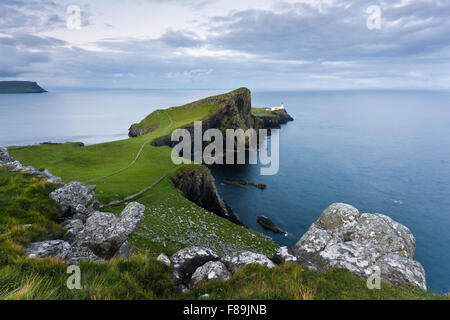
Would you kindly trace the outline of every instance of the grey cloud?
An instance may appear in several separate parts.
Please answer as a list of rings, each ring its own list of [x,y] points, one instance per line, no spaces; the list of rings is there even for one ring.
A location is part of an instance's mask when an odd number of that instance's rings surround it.
[[[216,17],[212,19],[213,26],[210,30],[220,34],[210,40],[215,47],[242,51],[279,59],[312,59],[343,60],[368,59],[419,54],[437,50],[450,44],[450,38],[444,35],[450,31],[449,11],[450,3],[434,2],[418,0],[411,4],[397,8],[393,7],[393,1],[381,2],[383,22],[381,30],[369,30],[366,25],[367,18],[366,9],[371,3],[367,1],[346,1],[347,7],[339,3],[320,9],[304,3],[279,5],[283,12],[277,13],[272,11],[250,10],[236,12],[229,16]],[[414,24],[415,21],[430,19],[426,25]],[[390,23],[400,19],[395,26]]]
[[[0,32],[7,33],[28,32],[32,33],[36,32],[49,31],[60,28],[66,28],[66,20],[68,16],[66,11],[68,6],[73,4],[66,0],[59,1],[47,0],[2,0],[0,4]],[[82,25],[85,26],[89,24],[89,12],[85,6],[82,11]]]

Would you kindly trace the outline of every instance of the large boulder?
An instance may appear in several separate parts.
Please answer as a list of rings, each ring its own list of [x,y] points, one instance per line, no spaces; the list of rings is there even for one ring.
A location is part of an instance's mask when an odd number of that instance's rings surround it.
[[[222,257],[222,261],[227,267],[230,271],[234,272],[240,269],[249,264],[259,264],[264,265],[270,268],[274,267],[276,265],[269,259],[265,255],[248,251],[241,251],[239,252],[235,252],[228,255],[223,258]]]
[[[215,252],[210,249],[202,247],[188,247],[177,252],[171,257],[172,273],[172,277],[175,282],[179,285],[183,285],[187,284],[192,274],[200,267],[206,263],[210,261],[216,261],[221,259]]]
[[[228,280],[231,276],[231,274],[223,263],[219,261],[210,261],[202,266],[196,269],[191,278],[190,286],[193,287],[203,282],[209,282],[217,280]]]
[[[136,202],[132,202],[123,210],[119,217],[107,212],[95,212],[90,214],[83,229],[76,236],[75,243],[80,246],[84,246],[90,248],[95,254],[105,258],[109,258],[113,257],[129,236],[135,229],[143,218],[145,210],[145,206]]]
[[[9,154],[6,148],[2,147],[0,147],[0,162],[7,163],[13,162],[13,160],[11,156]]]
[[[381,280],[395,284],[411,284],[426,290],[424,268],[417,262],[413,260],[415,248],[415,239],[409,229],[388,217],[381,214],[370,214],[366,213],[360,214],[356,208],[346,204],[336,203],[327,208],[320,217],[309,229],[296,245],[289,249],[290,253],[297,258],[297,262],[312,270],[324,271],[334,267],[343,268],[360,277],[366,278],[372,275],[374,266],[381,267]]]
[[[99,209],[100,205],[98,201],[95,197],[95,192],[96,186],[88,186],[80,182],[72,182],[50,193],[50,197],[62,206],[64,215],[67,216],[73,215],[79,213],[87,215],[92,212]]]

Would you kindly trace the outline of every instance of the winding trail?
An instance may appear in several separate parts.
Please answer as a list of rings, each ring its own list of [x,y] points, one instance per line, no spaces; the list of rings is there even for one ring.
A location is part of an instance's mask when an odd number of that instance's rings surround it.
[[[156,181],[149,186],[136,193],[126,197],[124,199],[120,200],[116,200],[104,205],[99,206],[102,208],[107,207],[114,205],[120,204],[124,202],[129,201],[141,195],[150,190],[158,184],[165,178],[167,177],[167,174],[166,174],[162,176]]]
[[[136,156],[134,160],[129,164],[125,167],[107,175],[97,178],[92,179],[85,181],[86,183],[90,183],[99,181],[120,173],[128,169],[136,163],[142,153],[143,150],[146,144],[151,142],[154,139],[152,139],[143,143]],[[165,112],[170,122],[166,130],[167,132],[173,125],[173,121],[166,109]]]

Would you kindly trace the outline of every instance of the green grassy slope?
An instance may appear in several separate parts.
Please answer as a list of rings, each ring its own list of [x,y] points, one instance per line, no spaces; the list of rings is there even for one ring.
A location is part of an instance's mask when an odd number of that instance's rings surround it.
[[[54,259],[39,260],[26,258],[24,248],[29,242],[60,237],[64,230],[54,222],[58,215],[58,205],[47,196],[57,185],[43,182],[28,174],[14,173],[5,169],[0,170],[0,300],[12,299],[199,299],[203,294],[209,293],[208,299],[447,299],[447,297],[415,289],[405,288],[382,284],[381,290],[368,290],[365,285],[365,281],[354,276],[344,270],[334,270],[324,273],[310,272],[299,266],[287,264],[273,269],[268,269],[262,266],[249,266],[234,274],[229,281],[204,284],[185,294],[178,294],[167,267],[148,254],[139,254],[127,260],[113,259],[107,262],[81,262],[79,265],[82,272],[81,290],[69,290],[66,285],[67,277],[67,265]],[[195,219],[188,204],[184,203],[186,215],[181,216],[175,213],[171,207],[167,207],[162,194],[152,194],[152,201],[161,203],[154,208],[162,212],[146,215],[154,229],[161,227],[176,235],[171,228],[172,220],[153,217],[161,215],[171,216],[175,219]],[[134,242],[139,242],[140,234],[135,234]],[[228,228],[230,225],[223,225],[218,228]]]
[[[190,245],[206,245],[222,253],[225,249],[246,249],[272,255],[278,246],[270,239],[261,234],[236,225],[205,210],[188,201],[172,184],[170,178],[180,167],[173,164],[170,158],[171,151],[170,147],[154,147],[150,143],[153,139],[170,133],[175,129],[195,121],[205,119],[217,106],[197,102],[194,108],[189,105],[153,112],[145,121],[152,124],[153,131],[146,135],[131,139],[81,147],[76,142],[59,145],[42,145],[8,148],[11,155],[26,165],[31,165],[37,168],[47,168],[55,175],[61,177],[65,182],[78,181],[97,185],[96,196],[103,205],[121,199],[145,189],[163,176],[168,175],[158,185],[133,200],[148,206],[148,212],[144,220],[131,238],[131,244],[135,250],[157,255],[162,252],[169,254]],[[119,213],[123,206],[107,207],[102,210]]]

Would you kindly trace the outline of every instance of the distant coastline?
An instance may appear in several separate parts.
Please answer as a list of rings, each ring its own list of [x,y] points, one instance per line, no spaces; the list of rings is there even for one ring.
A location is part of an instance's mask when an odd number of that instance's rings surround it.
[[[39,86],[36,82],[26,81],[0,81],[0,94],[10,94],[33,93],[43,93],[47,92],[46,90]]]

